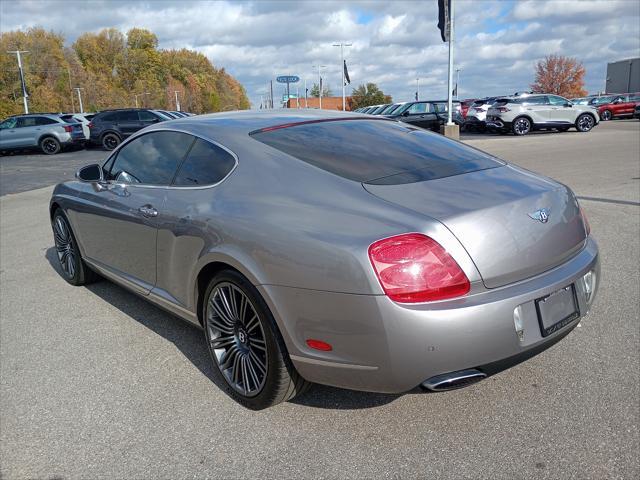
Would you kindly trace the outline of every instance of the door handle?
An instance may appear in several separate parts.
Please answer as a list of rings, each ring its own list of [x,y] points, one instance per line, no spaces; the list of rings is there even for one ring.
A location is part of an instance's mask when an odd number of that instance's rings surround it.
[[[152,217],[156,217],[158,215],[158,211],[150,205],[144,205],[140,207],[139,206],[138,210],[143,216],[148,218]]]

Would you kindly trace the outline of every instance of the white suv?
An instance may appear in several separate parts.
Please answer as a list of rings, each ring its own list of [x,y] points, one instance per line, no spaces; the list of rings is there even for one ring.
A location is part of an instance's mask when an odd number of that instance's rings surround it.
[[[487,128],[505,132],[511,131],[516,135],[525,135],[534,130],[546,130],[555,129],[562,132],[574,127],[580,132],[589,132],[600,120],[597,110],[591,106],[574,104],[562,97],[550,94],[532,94],[500,98],[488,109],[486,122]]]

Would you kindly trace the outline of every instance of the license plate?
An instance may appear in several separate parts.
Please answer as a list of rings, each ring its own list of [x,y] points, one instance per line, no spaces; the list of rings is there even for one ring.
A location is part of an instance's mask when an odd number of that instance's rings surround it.
[[[572,284],[535,301],[542,336],[545,337],[557,331],[570,323],[579,317],[578,307],[576,297],[575,286]]]

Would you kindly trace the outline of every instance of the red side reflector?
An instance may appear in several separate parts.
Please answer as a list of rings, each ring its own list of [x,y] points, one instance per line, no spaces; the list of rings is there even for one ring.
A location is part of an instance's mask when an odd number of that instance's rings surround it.
[[[331,351],[333,347],[329,344],[323,341],[314,339],[308,339],[307,338],[306,343],[310,348],[322,351]]]

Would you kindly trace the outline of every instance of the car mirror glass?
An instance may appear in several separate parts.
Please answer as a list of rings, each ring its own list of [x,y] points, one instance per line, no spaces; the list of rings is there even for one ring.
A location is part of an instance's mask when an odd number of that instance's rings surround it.
[[[98,164],[93,164],[83,167],[77,171],[76,176],[77,179],[84,182],[103,182],[103,174],[102,167]]]

